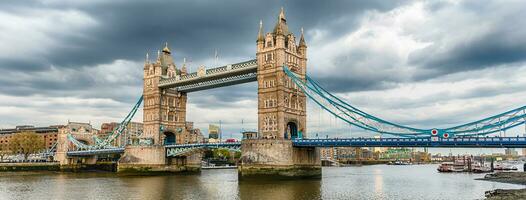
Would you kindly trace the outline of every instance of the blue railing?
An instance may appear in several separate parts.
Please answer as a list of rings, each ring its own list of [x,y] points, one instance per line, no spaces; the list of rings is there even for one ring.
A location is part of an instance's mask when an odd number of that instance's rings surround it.
[[[426,137],[428,138],[352,138],[330,139],[312,139],[294,140],[292,145],[299,147],[429,147],[452,148],[526,148],[526,137],[474,137],[452,138]]]

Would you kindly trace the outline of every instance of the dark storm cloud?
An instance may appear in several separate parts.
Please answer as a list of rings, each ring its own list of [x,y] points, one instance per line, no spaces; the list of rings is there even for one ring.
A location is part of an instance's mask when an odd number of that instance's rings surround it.
[[[284,5],[278,1],[189,1],[185,2],[177,1],[115,1],[87,3],[42,3],[34,1],[27,5],[19,3],[5,7],[10,10],[16,10],[17,6],[31,8],[38,7],[50,9],[76,9],[86,13],[99,23],[96,27],[83,33],[92,37],[73,37],[63,36],[59,39],[70,46],[58,48],[44,58],[50,63],[57,66],[70,67],[75,67],[109,62],[116,59],[141,60],[146,51],[154,52],[167,40],[175,51],[176,58],[187,57],[198,60],[210,57],[215,49],[220,49],[221,54],[226,57],[232,57],[253,58],[255,53],[254,44],[259,19],[264,19],[267,31],[273,27],[280,6],[285,6],[292,30],[299,33],[299,27],[330,26],[336,28],[334,34],[341,33],[340,29],[348,29],[348,27],[339,27],[337,23],[332,20],[337,16],[341,17],[356,15],[368,9],[383,10],[392,8],[397,3],[376,1],[357,2],[337,1],[324,2],[314,1],[309,2],[301,1],[288,2]],[[7,62],[0,64],[9,66]]]
[[[236,62],[253,58],[255,54],[255,39],[260,18],[264,21],[265,30],[270,31],[274,26],[280,7],[284,5],[291,31],[298,33],[301,26],[308,30],[314,28],[324,28],[330,30],[327,36],[336,37],[353,29],[357,17],[368,10],[386,11],[399,5],[398,1],[331,1],[327,2],[313,1],[235,1],[84,1],[72,2],[50,1],[18,1],[14,3],[0,3],[0,11],[22,16],[39,16],[43,13],[31,14],[35,10],[43,10],[78,11],[93,19],[96,23],[86,29],[79,29],[80,33],[73,34],[65,33],[55,33],[50,35],[61,45],[54,45],[43,54],[26,55],[0,60],[2,69],[27,73],[49,70],[50,66],[77,70],[81,72],[83,67],[109,63],[117,59],[142,61],[147,50],[153,58],[156,51],[167,41],[172,49],[176,62],[180,63],[183,57],[187,57],[195,65],[201,65],[202,61],[213,57],[214,50],[218,49],[222,58],[231,59],[226,62]],[[1,93],[16,95],[47,94],[68,94],[68,91],[87,89],[91,91],[93,87],[106,88],[96,84],[91,76],[71,73],[71,77],[55,80],[36,77],[21,85],[5,82],[0,88]],[[212,93],[219,102],[232,97],[229,93]],[[77,94],[85,97],[93,94]]]
[[[522,35],[514,34],[505,29],[500,29],[486,35],[478,39],[454,46],[448,52],[437,52],[440,47],[434,46],[428,47],[411,55],[411,63],[424,66],[424,67],[436,70],[436,73],[430,74],[421,78],[429,78],[429,76],[434,76],[464,71],[475,70],[502,64],[509,64],[526,61],[526,38]],[[523,30],[515,30],[526,34],[526,28]],[[522,27],[526,27],[525,23]]]
[[[526,18],[524,6],[515,5],[511,2],[507,5],[496,3],[483,3],[470,1],[466,1],[458,5],[464,13],[471,13],[479,18],[479,22],[474,24],[466,24],[466,30],[450,30],[450,33],[445,32],[443,38],[447,37],[454,38],[461,36],[458,42],[452,43],[445,39],[433,41],[433,44],[421,50],[416,51],[411,54],[409,58],[409,63],[421,66],[426,69],[431,69],[429,74],[423,73],[415,78],[418,79],[465,71],[476,70],[499,65],[518,63],[526,60],[526,21],[521,19]],[[442,6],[429,6],[430,13],[439,12],[444,8],[444,4],[439,4]],[[478,23],[482,24],[480,28],[474,29],[467,26],[477,27]],[[451,18],[457,17],[453,15]]]
[[[97,98],[93,107],[83,111],[83,115],[98,116],[102,119],[109,114],[126,113],[142,91],[142,61],[147,50],[154,59],[156,51],[167,41],[174,54],[176,64],[180,67],[183,56],[192,61],[189,65],[191,70],[202,64],[210,65],[215,49],[219,49],[220,65],[255,58],[255,41],[259,19],[263,20],[265,31],[272,31],[280,7],[284,6],[290,29],[298,35],[301,26],[305,28],[307,43],[309,47],[309,72],[324,87],[332,92],[343,93],[374,90],[388,91],[406,83],[484,68],[499,67],[522,62],[525,57],[525,26],[523,7],[507,3],[493,3],[474,1],[458,5],[445,1],[342,1],[217,1],[129,1],[79,0],[75,1],[37,0],[31,1],[0,1],[0,13],[18,17],[27,20],[24,24],[1,17],[5,24],[0,23],[0,29],[6,24],[15,27],[7,34],[0,34],[0,75],[0,96],[24,96],[16,99],[28,99],[13,103],[8,102],[1,105],[14,106],[24,111],[10,111],[23,116],[18,119],[28,118],[25,108],[45,113],[56,106],[59,113],[72,113],[83,106],[77,104]],[[406,13],[405,7],[414,5],[422,2],[430,20],[438,19],[427,27],[412,26],[407,30],[402,30],[400,34],[431,45],[410,54],[407,58],[398,54],[399,50],[396,46],[403,46],[407,43],[396,43],[397,37],[379,41],[378,35],[368,32],[349,41],[348,45],[335,48],[325,48],[341,41],[370,23],[388,28],[376,32],[396,32],[400,26],[388,26],[391,18]],[[231,109],[253,107],[257,96],[256,83],[242,85],[189,94],[189,103],[208,111],[226,107]],[[382,101],[381,95],[366,97],[379,100],[369,105],[388,109],[425,107],[436,102],[446,102],[450,99],[475,99],[514,93],[522,89],[516,85],[505,88],[479,88],[461,93],[441,93],[439,98],[424,98],[411,101],[399,97]],[[42,107],[30,106],[35,98],[71,97],[75,103],[54,102]],[[447,117],[439,117],[433,121],[400,120],[411,124],[421,125],[449,123]],[[465,21],[463,13],[471,14],[481,22],[491,22],[482,29],[468,29],[478,22]],[[319,63],[322,54],[331,55],[326,63],[334,65],[331,72]],[[66,120],[58,113],[53,120]],[[233,117],[226,112],[222,118]],[[436,17],[445,12],[446,18]],[[489,105],[488,109],[502,109]],[[55,15],[46,19],[49,12]],[[12,124],[18,123],[22,120],[13,120]],[[49,24],[39,21],[45,18]],[[415,69],[403,69],[407,65]],[[472,114],[481,110],[473,109]],[[315,52],[324,48],[325,52]],[[393,120],[397,116],[387,116]]]

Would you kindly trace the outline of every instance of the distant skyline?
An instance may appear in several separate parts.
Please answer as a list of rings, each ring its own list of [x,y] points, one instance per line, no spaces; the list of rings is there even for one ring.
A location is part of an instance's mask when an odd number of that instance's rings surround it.
[[[298,35],[303,26],[308,49],[308,73],[324,87],[359,108],[384,119],[411,126],[424,128],[445,127],[472,121],[525,105],[526,93],[526,22],[526,8],[523,1],[463,1],[459,0],[427,1],[253,1],[230,0],[225,2],[211,1],[123,1],[80,0],[76,1],[40,0],[0,2],[0,100],[0,128],[10,128],[20,124],[41,126],[64,124],[68,121],[91,122],[98,129],[103,122],[121,121],[142,93],[142,70],[146,52],[153,56],[167,41],[172,51],[176,65],[180,67],[185,57],[190,71],[196,71],[199,65],[212,67],[254,58],[259,20],[263,21],[264,31],[270,31],[275,24],[280,7],[284,7],[290,30]],[[225,135],[239,138],[241,129],[253,130],[257,128],[257,87],[254,82],[230,87],[197,92],[189,94],[187,118],[207,135],[208,124],[222,124]],[[311,137],[328,135],[334,137],[363,136],[372,134],[348,126],[323,111],[312,102],[308,102],[308,131]],[[525,127],[521,126],[505,133],[511,136],[524,133]],[[142,113],[138,112],[134,121],[142,122]]]

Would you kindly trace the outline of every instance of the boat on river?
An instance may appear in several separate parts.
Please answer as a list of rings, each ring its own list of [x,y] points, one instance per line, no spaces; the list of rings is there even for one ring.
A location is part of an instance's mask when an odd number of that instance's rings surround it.
[[[467,172],[468,170],[464,164],[463,163],[451,162],[442,162],[437,169],[440,172]]]
[[[494,167],[494,170],[499,170],[506,171],[513,170],[517,170],[519,169],[515,166],[501,163],[497,163]]]

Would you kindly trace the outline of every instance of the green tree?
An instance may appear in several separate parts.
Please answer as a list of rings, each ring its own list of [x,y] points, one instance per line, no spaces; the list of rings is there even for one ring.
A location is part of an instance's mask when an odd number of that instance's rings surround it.
[[[43,138],[35,133],[35,132],[24,131],[24,132],[17,133],[13,135],[9,143],[9,145],[12,151],[16,153],[20,153],[24,155],[24,161],[27,161],[29,155],[33,153],[36,153],[45,148],[45,143]]]
[[[213,152],[214,158],[229,159],[230,157],[230,153],[228,149],[215,149]]]
[[[8,155],[11,152],[9,148],[8,144],[0,144],[0,161],[3,161],[4,160],[4,156]]]
[[[235,159],[239,159],[241,156],[241,152],[240,151],[236,151],[234,157]]]

